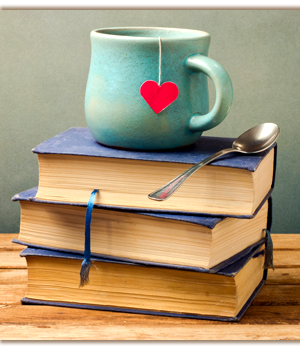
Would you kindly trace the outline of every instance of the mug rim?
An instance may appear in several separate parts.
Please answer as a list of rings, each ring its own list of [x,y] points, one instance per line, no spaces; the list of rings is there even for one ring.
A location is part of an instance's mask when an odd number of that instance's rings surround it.
[[[182,32],[191,34],[190,36],[174,37],[160,37],[164,41],[177,41],[182,40],[184,41],[189,40],[198,39],[211,36],[207,32],[198,30],[190,29],[177,28],[161,27],[108,27],[102,28],[95,29],[91,31],[91,35],[94,35],[106,38],[111,38],[127,40],[147,40],[156,41],[159,36],[156,37],[152,36],[143,36],[121,35],[109,33],[105,33],[104,31],[120,32],[120,31],[129,30],[127,31],[141,30],[146,32],[146,30],[169,31],[177,32],[182,33]]]

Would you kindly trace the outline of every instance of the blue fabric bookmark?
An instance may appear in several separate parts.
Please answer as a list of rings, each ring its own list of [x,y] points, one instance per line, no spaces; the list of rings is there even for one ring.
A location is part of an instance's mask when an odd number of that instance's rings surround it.
[[[96,194],[96,193],[100,190],[96,189],[91,193],[87,206],[86,214],[85,231],[85,242],[84,259],[81,266],[80,277],[80,283],[79,287],[83,287],[85,285],[89,283],[89,274],[90,268],[92,264],[91,259],[91,252],[90,231],[90,227],[93,208]]]
[[[272,239],[270,233],[270,231],[266,229],[263,230],[266,231],[266,238],[267,236],[266,247],[265,260],[264,269],[272,268],[274,271],[273,258],[273,244]]]

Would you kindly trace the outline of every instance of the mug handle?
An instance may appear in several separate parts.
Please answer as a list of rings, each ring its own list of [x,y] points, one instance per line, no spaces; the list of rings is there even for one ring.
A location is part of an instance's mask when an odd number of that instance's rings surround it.
[[[202,115],[198,113],[193,115],[190,120],[188,127],[191,132],[202,132],[210,129],[221,123],[225,118],[229,112],[233,98],[233,89],[230,77],[224,68],[219,63],[212,59],[201,54],[195,54],[188,57],[185,61],[185,65],[187,69],[193,72],[200,72],[205,74],[213,81],[216,91],[216,99],[214,107],[208,114]]]

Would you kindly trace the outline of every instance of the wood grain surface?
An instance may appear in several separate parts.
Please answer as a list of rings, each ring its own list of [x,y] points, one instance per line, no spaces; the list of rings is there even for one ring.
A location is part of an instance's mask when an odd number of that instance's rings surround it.
[[[12,238],[17,238],[17,234],[0,234],[0,340],[7,340],[300,340],[300,235],[292,234],[273,234],[275,271],[269,270],[267,282],[244,315],[240,322],[233,323],[173,318],[87,310],[45,306],[21,305],[20,300],[25,295],[27,279],[26,260],[19,257],[19,253],[24,247],[11,243]]]

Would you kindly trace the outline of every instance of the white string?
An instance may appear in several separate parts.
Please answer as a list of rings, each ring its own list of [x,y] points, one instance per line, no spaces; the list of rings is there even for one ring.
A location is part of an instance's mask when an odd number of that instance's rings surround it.
[[[159,75],[158,84],[160,87],[161,81],[161,37],[159,37]]]

